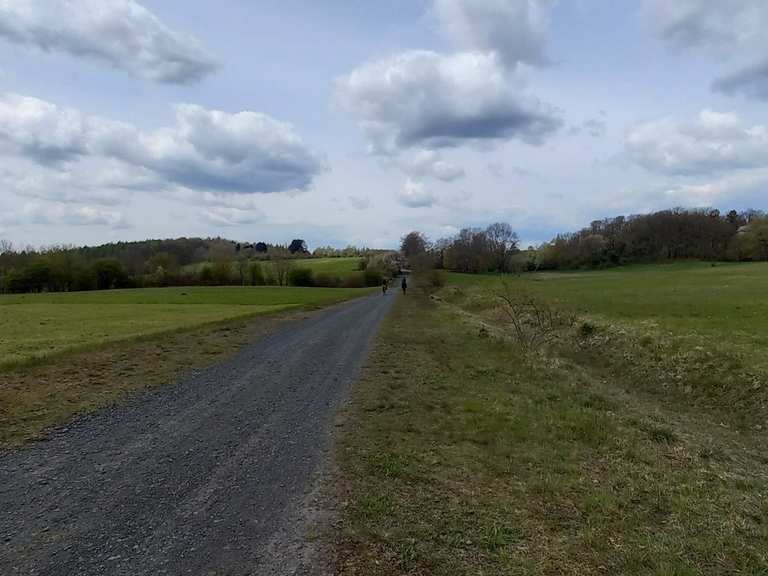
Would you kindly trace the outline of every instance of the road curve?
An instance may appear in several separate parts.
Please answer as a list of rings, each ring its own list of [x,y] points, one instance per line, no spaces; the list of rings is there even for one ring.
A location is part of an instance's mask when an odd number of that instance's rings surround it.
[[[348,386],[355,380],[379,324],[396,297],[392,294],[364,298],[332,308],[287,326],[241,350],[233,359],[196,373],[178,383],[143,394],[126,403],[79,419],[40,442],[16,451],[0,453],[0,571],[2,575],[88,576],[93,575],[200,575],[291,574],[297,567],[287,541],[328,446],[332,417]]]

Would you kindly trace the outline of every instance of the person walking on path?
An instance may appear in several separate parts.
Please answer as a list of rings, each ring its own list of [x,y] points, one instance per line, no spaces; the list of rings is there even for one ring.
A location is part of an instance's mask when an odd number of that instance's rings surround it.
[[[405,295],[407,290],[407,280],[405,276],[402,278],[401,287],[404,295]]]
[[[388,288],[388,280],[385,278],[383,281],[382,287],[382,291],[383,295],[386,295]]]

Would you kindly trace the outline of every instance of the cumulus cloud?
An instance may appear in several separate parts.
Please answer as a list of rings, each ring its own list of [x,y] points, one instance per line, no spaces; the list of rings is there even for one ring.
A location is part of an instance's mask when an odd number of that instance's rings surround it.
[[[768,99],[768,4],[763,0],[676,0],[672,2],[665,0],[644,0],[643,8],[649,21],[659,34],[669,45],[680,48],[703,48],[739,60],[745,59],[753,61],[739,68],[734,72],[715,80],[712,86],[715,91],[730,95],[740,94],[759,99]]]
[[[546,45],[553,0],[434,0],[434,11],[444,33],[463,49],[495,53],[506,66],[514,66],[520,63],[536,65],[546,62]]]
[[[53,200],[70,203],[76,202],[106,206],[123,204],[128,201],[132,192],[141,190],[146,191],[155,189],[161,184],[156,176],[147,170],[128,165],[122,162],[100,158],[88,158],[75,163],[45,167],[23,158],[13,158],[8,165],[0,167],[0,187],[4,190],[22,197]]]
[[[361,127],[368,139],[372,153],[393,154],[402,149],[413,148],[433,149],[459,146],[464,144],[518,139],[531,144],[541,144],[545,137],[557,129],[561,123],[554,110],[533,97],[523,94],[520,81],[501,66],[495,54],[475,52],[444,55],[428,51],[411,51],[382,60],[365,64],[338,81],[337,88],[342,103],[359,117]]]
[[[435,204],[437,200],[433,193],[425,188],[423,183],[408,179],[397,196],[397,200],[401,205],[412,208],[430,207]]]
[[[4,224],[8,226],[22,226],[30,224],[41,225],[91,226],[100,226],[114,228],[125,228],[129,226],[122,212],[91,206],[76,206],[59,202],[31,202],[25,204],[13,213],[5,216]]]
[[[439,152],[424,149],[416,151],[412,156],[404,158],[400,165],[404,171],[411,176],[419,178],[429,176],[445,182],[451,182],[464,177],[466,174],[464,169],[450,162],[444,160]]]
[[[768,168],[759,168],[754,170],[742,171],[724,175],[706,182],[680,183],[665,188],[663,192],[663,201],[668,205],[712,206],[727,200],[733,202],[736,198],[748,202],[759,202],[764,199],[765,190],[768,185]]]
[[[203,221],[216,226],[228,226],[230,227],[257,223],[264,220],[265,216],[263,212],[257,209],[244,209],[231,207],[216,206],[203,209],[200,214]]]
[[[77,163],[105,160],[114,163],[112,187],[120,187],[119,181],[125,178],[127,188],[133,178],[124,168],[129,165],[144,180],[155,179],[160,187],[178,187],[222,193],[262,193],[304,190],[310,186],[314,177],[325,168],[321,159],[307,148],[291,126],[260,113],[247,111],[232,114],[189,104],[177,105],[175,125],[146,132],[130,124],[85,114],[34,98],[12,94],[0,95],[0,150],[35,162],[44,167],[70,173],[76,172]]]
[[[172,181],[191,188],[258,193],[308,189],[314,176],[323,169],[322,163],[317,156],[306,147],[291,125],[275,120],[264,114],[248,111],[232,114],[215,110],[207,110],[197,105],[183,104],[176,107],[176,126],[138,135],[138,144],[114,150],[134,163],[151,169]]]
[[[692,175],[711,174],[731,170],[760,168],[768,165],[768,128],[764,125],[747,125],[736,113],[721,113],[704,109],[694,122],[679,122],[669,118],[651,121],[636,125],[627,132],[625,144],[629,159],[653,172],[671,175]]]
[[[184,84],[199,81],[218,67],[215,60],[194,37],[171,29],[150,11],[134,0],[2,0],[0,4],[0,36],[9,41],[47,51],[56,51],[100,61],[137,77],[164,83]]]

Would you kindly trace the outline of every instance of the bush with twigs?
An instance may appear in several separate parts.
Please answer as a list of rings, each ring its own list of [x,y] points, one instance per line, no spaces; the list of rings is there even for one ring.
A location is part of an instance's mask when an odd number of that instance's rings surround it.
[[[515,341],[524,349],[530,351],[538,351],[545,345],[550,343],[575,326],[577,319],[576,315],[570,311],[547,301],[536,297],[524,290],[514,289],[508,285],[504,285],[501,289],[496,292],[495,296],[500,305],[500,309],[510,328],[511,334]]]

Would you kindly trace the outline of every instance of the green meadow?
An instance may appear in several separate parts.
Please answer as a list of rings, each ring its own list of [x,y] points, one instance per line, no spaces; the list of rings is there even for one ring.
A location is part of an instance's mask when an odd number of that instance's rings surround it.
[[[366,294],[367,290],[355,289],[279,287],[183,287],[91,292],[2,295],[0,301],[0,367],[21,364],[53,356],[67,351],[85,349],[107,343],[149,336],[170,331],[189,329],[206,324],[294,308],[323,306]]]
[[[768,263],[709,264],[696,262],[661,265],[641,265],[607,270],[564,273],[543,273],[515,276],[451,274],[448,281],[451,286],[466,288],[478,298],[493,299],[493,293],[506,285],[517,290],[522,290],[572,308],[580,314],[608,321],[663,330],[679,336],[696,336],[724,340],[730,345],[763,346],[768,345]]]

